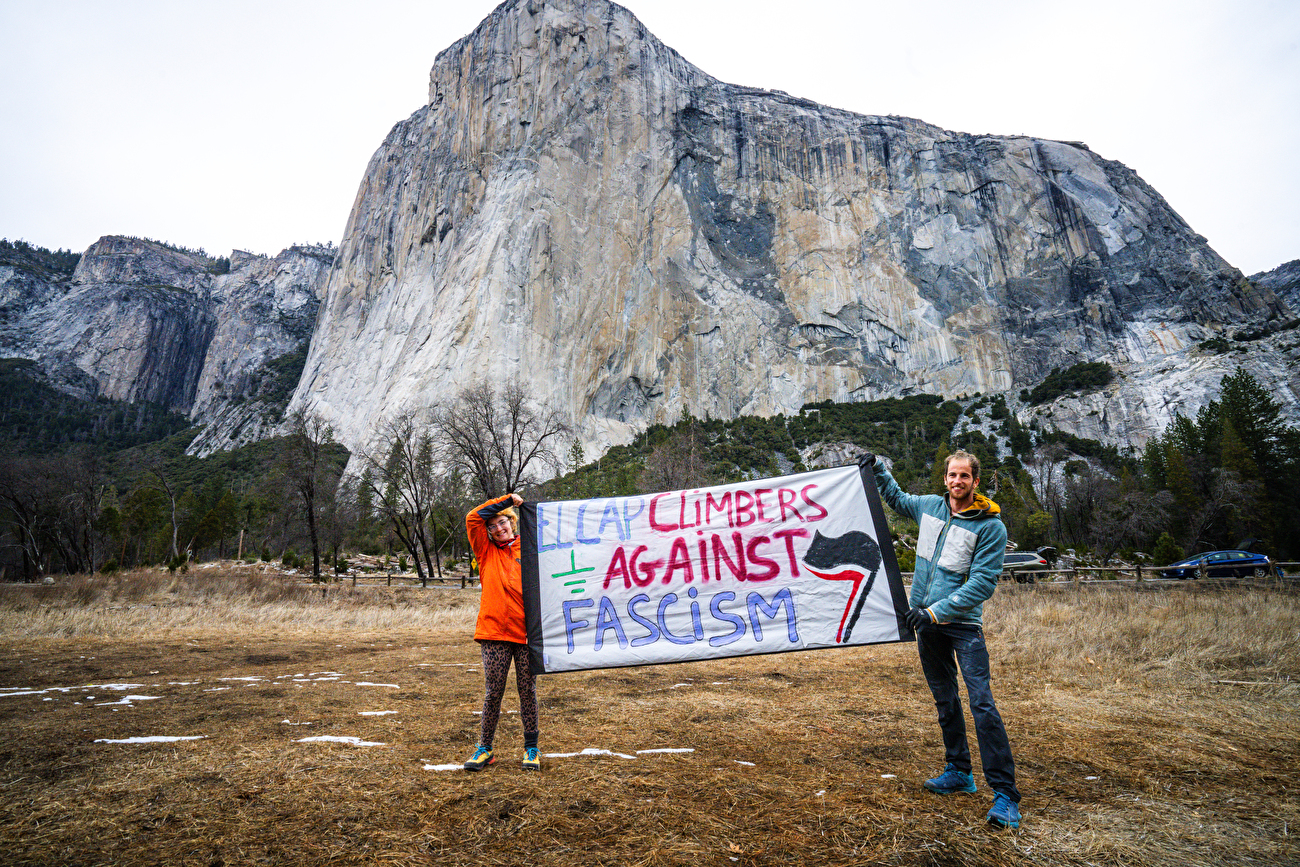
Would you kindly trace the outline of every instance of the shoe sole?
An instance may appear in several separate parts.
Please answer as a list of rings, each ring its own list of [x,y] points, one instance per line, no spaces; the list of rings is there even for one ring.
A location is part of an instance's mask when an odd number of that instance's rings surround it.
[[[973,794],[977,792],[977,787],[954,789],[943,789],[933,788],[922,785],[926,791],[937,795],[944,796],[956,794]]]
[[[988,818],[987,823],[992,827],[999,830],[1018,829],[1020,822],[1006,822],[1000,819]]]
[[[481,771],[488,766],[495,763],[495,758],[488,760],[488,762],[481,764],[465,763],[464,768],[465,770],[473,772]]]
[[[540,771],[540,766],[531,764],[523,764],[522,766],[523,770],[528,771],[534,771],[532,772]]]

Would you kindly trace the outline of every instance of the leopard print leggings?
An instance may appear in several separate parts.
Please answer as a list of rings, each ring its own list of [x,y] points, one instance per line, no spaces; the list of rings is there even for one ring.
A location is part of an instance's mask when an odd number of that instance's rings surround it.
[[[538,703],[535,690],[535,678],[530,668],[527,645],[509,641],[480,641],[486,686],[482,714],[480,744],[491,747],[499,720],[501,703],[505,692],[508,673],[513,658],[515,666],[515,675],[520,701],[520,712],[525,733],[536,733],[539,728]]]

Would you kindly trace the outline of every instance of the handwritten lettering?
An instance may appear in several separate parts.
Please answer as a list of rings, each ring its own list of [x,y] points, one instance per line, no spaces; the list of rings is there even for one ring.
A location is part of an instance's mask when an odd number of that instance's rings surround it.
[[[644,556],[651,550],[645,545],[639,545],[629,553],[625,545],[614,548],[607,566],[602,589],[621,584],[624,589],[650,586],[658,578],[662,584],[680,583],[687,586],[698,579],[703,584],[710,580],[769,581],[780,575],[796,578],[800,575],[795,539],[809,537],[809,532],[803,527],[777,529],[770,535],[746,536],[739,531],[732,532],[729,540],[716,533],[697,539],[696,550],[698,557],[693,557],[686,537],[674,536],[666,558],[651,559]]]
[[[723,607],[736,602],[736,593],[726,589],[703,600],[697,588],[690,587],[683,598],[671,591],[660,598],[653,619],[639,612],[638,607],[652,601],[649,595],[641,593],[629,598],[621,614],[610,597],[600,597],[595,622],[574,616],[574,611],[598,605],[591,599],[562,602],[568,653],[575,653],[579,644],[589,645],[593,652],[600,652],[609,643],[616,643],[620,649],[652,645],[662,640],[678,646],[687,646],[702,642],[716,648],[739,642],[748,634],[756,645],[777,642],[795,646],[799,645],[798,616],[794,595],[789,587],[782,588],[767,598],[757,591],[746,594],[742,613]],[[785,628],[765,637],[764,622]],[[634,624],[630,639],[624,618]],[[613,642],[606,638],[612,631]]]

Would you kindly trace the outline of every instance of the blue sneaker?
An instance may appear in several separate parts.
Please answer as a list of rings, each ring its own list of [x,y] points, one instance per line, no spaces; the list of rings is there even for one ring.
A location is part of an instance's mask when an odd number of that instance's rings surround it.
[[[491,748],[478,744],[474,754],[464,765],[465,770],[470,771],[478,771],[495,762],[495,757]]]
[[[953,764],[949,763],[942,774],[935,778],[925,780],[923,785],[926,790],[939,795],[947,795],[959,793],[973,793],[977,791],[972,773],[959,771]]]
[[[1018,804],[1007,795],[1001,792],[995,792],[994,803],[987,815],[987,821],[990,825],[1000,829],[1015,829],[1019,827],[1021,816]]]

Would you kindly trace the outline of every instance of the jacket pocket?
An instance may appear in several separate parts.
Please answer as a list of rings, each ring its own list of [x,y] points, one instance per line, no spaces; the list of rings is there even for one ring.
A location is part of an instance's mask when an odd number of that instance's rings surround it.
[[[916,553],[917,557],[934,563],[937,541],[945,522],[933,515],[927,513],[922,515],[920,520]]]
[[[945,570],[960,575],[963,582],[968,575],[973,556],[978,540],[977,534],[954,523],[947,532],[942,550],[939,555],[936,565]],[[920,545],[918,540],[918,555]]]

